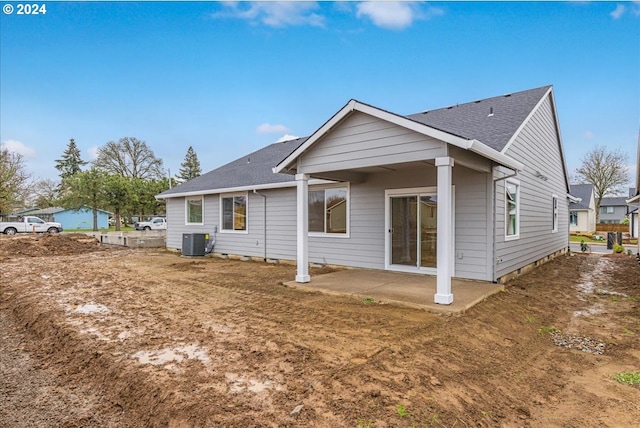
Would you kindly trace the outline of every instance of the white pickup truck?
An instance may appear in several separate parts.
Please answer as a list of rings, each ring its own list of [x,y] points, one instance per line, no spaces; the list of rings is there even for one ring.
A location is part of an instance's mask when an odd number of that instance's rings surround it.
[[[165,218],[161,217],[155,217],[150,220],[145,222],[135,222],[134,226],[136,230],[167,230],[167,223]]]
[[[34,216],[25,216],[21,221],[9,222],[0,222],[0,232],[9,235],[13,235],[17,233],[30,233],[34,232],[39,233],[57,233],[62,232],[63,229],[61,223],[51,222],[46,222],[39,218]]]

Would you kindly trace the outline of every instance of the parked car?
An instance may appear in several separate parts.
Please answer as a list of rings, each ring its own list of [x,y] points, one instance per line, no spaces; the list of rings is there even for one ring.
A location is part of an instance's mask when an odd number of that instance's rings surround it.
[[[161,217],[153,217],[150,221],[142,222],[135,222],[134,226],[136,230],[167,230],[167,223],[165,218]]]
[[[116,224],[116,218],[115,216],[109,218],[108,221],[109,226],[115,226]],[[121,216],[120,221],[120,223],[123,227],[125,224],[124,217],[123,219]]]
[[[29,233],[33,232],[40,233],[57,233],[62,232],[63,228],[60,223],[52,222],[46,222],[38,217],[32,216],[26,216],[23,218],[18,218],[18,221],[12,222],[0,222],[0,232],[9,235],[13,235],[17,233]]]

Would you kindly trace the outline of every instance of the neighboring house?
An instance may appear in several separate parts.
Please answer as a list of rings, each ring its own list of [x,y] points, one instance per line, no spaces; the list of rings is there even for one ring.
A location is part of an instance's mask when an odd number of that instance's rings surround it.
[[[632,209],[629,214],[630,223],[629,224],[629,229],[630,237],[635,238],[640,238],[639,225],[640,227],[639,221],[640,211],[638,207]]]
[[[601,201],[600,208],[599,223],[606,224],[619,224],[628,216],[628,205],[626,201],[629,198],[623,197],[603,197]]]
[[[628,211],[629,225],[629,229],[630,237],[635,238],[639,238],[638,223],[639,209],[640,201],[632,201],[633,197],[637,194],[636,188],[629,188]]]
[[[636,169],[635,188],[630,190],[629,199],[626,201],[630,207],[630,230],[632,236],[640,238],[640,226],[639,222],[640,210],[638,207],[640,207],[640,134],[639,132],[638,140]],[[637,253],[640,258],[640,239],[638,239]],[[634,204],[636,209],[631,209],[631,208]]]
[[[184,233],[217,233],[215,253],[297,261],[296,282],[310,282],[309,262],[437,275],[436,303],[452,303],[451,277],[501,282],[568,249],[569,223],[569,185],[552,87],[548,86],[405,116],[352,100],[309,137],[273,144],[157,195],[166,201],[168,226],[167,248],[181,249]]]
[[[66,209],[57,207],[29,211],[29,215],[37,216],[46,221],[53,221],[61,223],[64,230],[83,229],[93,230],[93,212],[91,208],[85,207],[78,210]],[[109,227],[108,223],[109,211],[97,210],[98,229],[106,229]]]
[[[594,192],[592,184],[573,184],[571,187],[571,195],[579,199],[581,202],[570,203],[569,208],[569,221],[571,233],[594,233],[596,230],[596,216]]]

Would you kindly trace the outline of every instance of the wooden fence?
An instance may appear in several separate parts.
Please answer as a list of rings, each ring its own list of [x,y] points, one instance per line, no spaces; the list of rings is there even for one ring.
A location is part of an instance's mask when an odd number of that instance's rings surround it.
[[[619,224],[611,224],[599,223],[597,224],[596,225],[596,231],[599,232],[616,232],[629,233],[629,225]]]

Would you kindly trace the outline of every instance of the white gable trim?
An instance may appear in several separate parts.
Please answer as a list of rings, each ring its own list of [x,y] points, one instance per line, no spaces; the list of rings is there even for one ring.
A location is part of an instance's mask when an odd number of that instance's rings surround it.
[[[549,97],[554,118],[554,126],[558,140],[560,155],[562,160],[565,179],[566,189],[569,194],[570,190],[569,175],[567,169],[561,134],[559,128],[559,122],[557,112],[555,105],[555,98],[553,92],[553,87],[550,87],[544,95],[540,99],[524,121],[520,125],[516,131],[505,146],[500,152],[504,155],[533,116],[538,110],[544,101]]]
[[[450,134],[392,113],[357,101],[352,99],[339,111],[292,153],[273,169],[273,173],[282,173],[294,163],[298,157],[329,132],[351,113],[357,111],[400,126],[466,150],[469,150],[482,156],[514,170],[519,171],[523,170],[523,164],[512,159],[503,153],[499,152],[476,140],[470,140]]]
[[[511,137],[510,139],[501,151],[504,155],[507,151],[519,135],[524,127],[528,124],[530,120],[540,107],[549,95],[552,89],[551,86],[546,93],[540,99],[536,105],[531,111],[524,121],[520,124],[518,128]],[[555,113],[555,107],[554,110],[554,115]]]
[[[377,118],[437,139],[462,148],[467,149],[468,144],[468,140],[434,129],[397,115],[357,101],[352,99],[328,121],[313,134],[299,147],[273,169],[274,173],[281,173],[295,161],[298,157],[329,132],[345,118],[354,111],[358,111]]]

